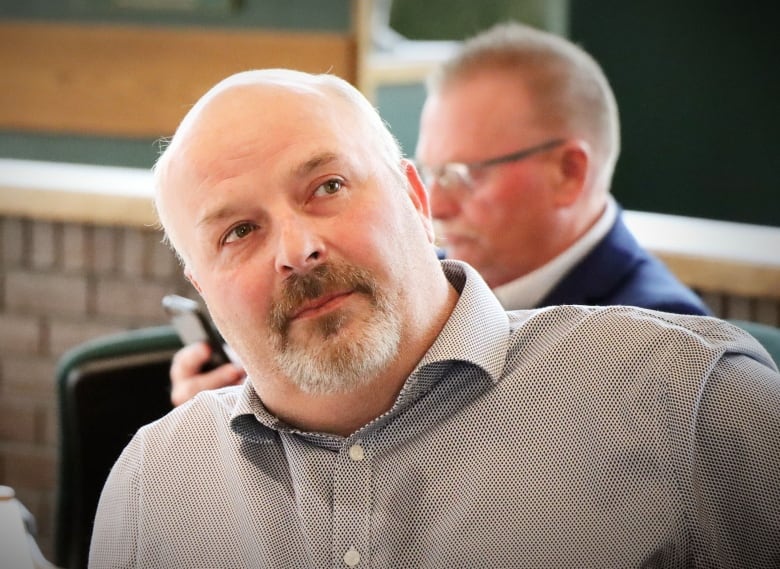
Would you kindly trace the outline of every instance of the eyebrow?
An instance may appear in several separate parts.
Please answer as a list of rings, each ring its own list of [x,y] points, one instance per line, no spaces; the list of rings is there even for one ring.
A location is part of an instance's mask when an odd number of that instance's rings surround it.
[[[339,157],[336,153],[326,151],[316,155],[302,163],[292,168],[290,172],[292,177],[297,178],[304,178],[320,167],[338,161]],[[230,217],[233,213],[233,207],[222,207],[209,213],[196,222],[196,226],[201,226],[210,224],[222,218]]]
[[[196,227],[213,224],[212,223],[221,219],[230,217],[235,209],[231,207],[222,207],[218,209],[210,212],[204,216],[196,222]]]
[[[300,178],[305,177],[318,168],[324,165],[337,161],[338,157],[335,153],[326,151],[316,155],[310,159],[293,168],[291,173],[293,177]]]

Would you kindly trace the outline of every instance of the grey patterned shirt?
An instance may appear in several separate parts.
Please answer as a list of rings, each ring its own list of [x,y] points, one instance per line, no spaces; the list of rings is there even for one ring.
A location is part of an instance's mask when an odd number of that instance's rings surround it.
[[[470,568],[780,567],[780,376],[766,352],[749,335],[715,318],[670,315],[636,308],[567,306],[506,313],[474,269],[455,261],[443,261],[446,274],[461,296],[440,337],[421,361],[390,410],[347,438],[287,428],[266,411],[250,385],[207,392],[139,431],[113,468],[99,504],[89,566],[97,568]]]

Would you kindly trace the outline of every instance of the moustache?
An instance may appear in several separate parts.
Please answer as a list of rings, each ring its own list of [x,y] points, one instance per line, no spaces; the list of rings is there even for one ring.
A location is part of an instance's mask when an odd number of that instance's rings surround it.
[[[324,263],[307,272],[302,274],[295,273],[287,278],[278,296],[274,300],[270,315],[271,329],[284,335],[292,319],[294,314],[298,313],[304,304],[327,294],[341,292],[348,290],[366,295],[376,305],[377,289],[376,281],[369,272],[364,269],[348,265],[337,265]]]

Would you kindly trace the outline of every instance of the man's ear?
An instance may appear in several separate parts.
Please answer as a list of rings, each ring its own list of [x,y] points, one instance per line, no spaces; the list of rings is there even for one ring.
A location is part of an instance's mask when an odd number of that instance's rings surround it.
[[[199,294],[202,294],[202,291],[198,283],[191,270],[187,267],[185,267],[184,272],[185,277],[192,285],[196,289]]]
[[[591,159],[591,150],[587,142],[579,140],[573,140],[566,143],[560,152],[560,160],[557,165],[557,175],[559,179],[555,196],[556,203],[560,206],[570,206],[577,200],[584,190],[587,178],[589,163]]]
[[[407,159],[403,159],[402,163],[408,183],[407,190],[410,198],[415,208],[418,212],[428,235],[430,241],[433,243],[434,239],[434,230],[431,215],[429,197],[426,189],[414,164]]]

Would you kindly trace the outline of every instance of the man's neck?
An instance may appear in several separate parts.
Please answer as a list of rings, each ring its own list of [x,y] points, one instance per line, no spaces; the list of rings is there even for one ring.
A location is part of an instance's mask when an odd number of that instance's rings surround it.
[[[391,409],[404,384],[424,355],[433,344],[457,303],[459,293],[445,280],[446,294],[434,296],[443,299],[435,309],[427,308],[432,316],[427,326],[417,331],[413,331],[402,341],[395,358],[384,371],[367,384],[349,392],[323,395],[304,392],[290,382],[278,377],[274,380],[266,379],[253,385],[255,390],[267,409],[286,424],[302,431],[330,433],[346,437]]]

